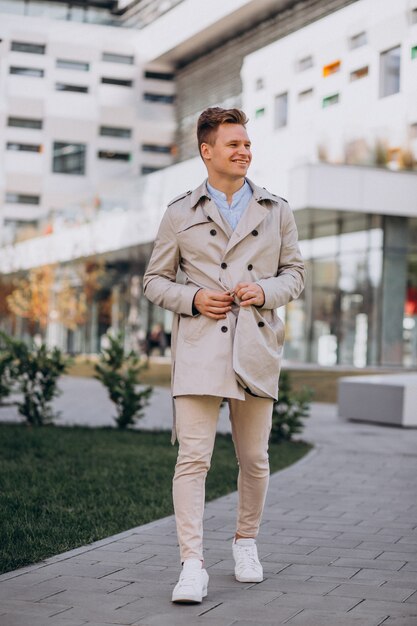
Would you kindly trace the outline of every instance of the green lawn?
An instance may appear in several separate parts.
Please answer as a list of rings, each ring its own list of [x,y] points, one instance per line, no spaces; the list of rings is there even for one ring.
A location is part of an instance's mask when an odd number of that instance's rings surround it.
[[[177,448],[170,445],[170,434],[165,432],[118,431],[114,429],[98,429],[57,427],[29,428],[23,425],[0,424],[0,572],[8,571],[168,515],[172,513],[171,483]],[[207,501],[235,490],[237,470],[231,437],[218,435],[211,469],[207,481]],[[271,471],[277,471],[301,458],[312,447],[304,442],[273,445],[270,450]]]

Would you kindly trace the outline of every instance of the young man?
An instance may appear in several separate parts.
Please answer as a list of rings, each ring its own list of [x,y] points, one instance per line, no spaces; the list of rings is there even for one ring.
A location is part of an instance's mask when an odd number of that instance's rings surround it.
[[[175,313],[172,334],[172,392],[175,402],[174,438],[178,437],[179,449],[173,482],[173,497],[181,559],[183,568],[172,596],[172,602],[200,602],[207,594],[208,575],[203,566],[203,517],[205,497],[205,482],[214,444],[219,408],[223,398],[228,399],[234,444],[239,465],[237,529],[232,548],[235,564],[235,578],[242,583],[263,581],[263,570],[258,558],[255,540],[258,533],[269,479],[268,443],[270,432],[273,400],[277,398],[279,373],[284,337],[284,327],[275,310],[297,297],[303,289],[304,269],[297,242],[297,231],[291,209],[286,201],[255,185],[245,176],[251,161],[251,144],[246,129],[247,118],[241,110],[216,108],[205,109],[198,121],[197,136],[200,153],[208,172],[208,178],[192,192],[185,193],[170,203],[162,220],[144,280],[144,293],[151,301]],[[179,267],[185,276],[185,283],[176,282]]]

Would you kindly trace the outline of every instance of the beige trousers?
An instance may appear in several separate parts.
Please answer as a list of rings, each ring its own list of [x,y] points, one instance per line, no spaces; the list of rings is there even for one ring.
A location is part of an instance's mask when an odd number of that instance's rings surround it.
[[[203,519],[205,499],[205,481],[210,465],[215,439],[219,410],[222,398],[214,396],[193,396],[189,395],[176,397],[176,428],[179,448],[173,481],[173,498],[181,560],[189,558],[203,559]],[[245,394],[245,401],[233,399],[229,400],[232,435],[239,467],[238,482],[239,500],[237,518],[237,532],[244,537],[256,537],[258,533],[269,480],[268,442],[271,428],[273,401],[265,398],[258,398]]]

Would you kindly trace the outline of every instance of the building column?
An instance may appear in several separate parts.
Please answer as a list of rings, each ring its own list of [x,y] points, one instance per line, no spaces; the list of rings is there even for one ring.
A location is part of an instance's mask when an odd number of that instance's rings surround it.
[[[381,290],[382,305],[381,310],[381,331],[380,364],[387,366],[403,366],[403,331],[404,309],[406,296],[407,272],[408,217],[386,216],[384,222],[383,267]]]

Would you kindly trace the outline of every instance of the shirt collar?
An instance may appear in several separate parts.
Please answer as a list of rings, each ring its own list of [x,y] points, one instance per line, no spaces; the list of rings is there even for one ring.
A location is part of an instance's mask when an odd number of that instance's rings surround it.
[[[241,188],[234,193],[232,197],[232,201],[230,206],[235,205],[249,192],[252,193],[252,190],[246,178]],[[225,193],[217,189],[209,184],[208,180],[206,180],[206,187],[209,194],[215,199],[220,199],[224,202],[227,202],[227,197]]]
[[[245,180],[249,185],[253,192],[253,196],[255,201],[259,202],[263,200],[269,200],[274,202],[278,202],[278,198],[269,192],[264,188],[258,186],[249,179],[247,177]],[[207,179],[189,194],[190,202],[189,207],[195,208],[199,202],[203,197],[210,199],[210,195],[207,188]]]

